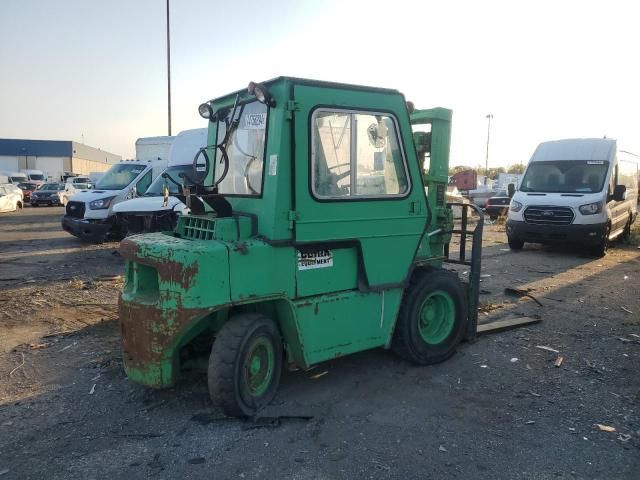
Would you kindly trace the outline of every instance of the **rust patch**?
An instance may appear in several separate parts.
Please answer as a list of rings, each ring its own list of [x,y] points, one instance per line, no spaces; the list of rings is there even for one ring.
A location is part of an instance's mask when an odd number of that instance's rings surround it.
[[[248,253],[248,247],[246,243],[247,242],[236,242],[234,245],[234,251],[241,253],[243,255],[247,255]]]
[[[125,238],[120,242],[119,252],[122,257],[128,260],[136,260],[140,248],[138,244],[134,242],[127,238]]]
[[[318,315],[319,309],[319,304],[320,303],[316,302],[314,308],[314,314],[317,315]]]
[[[173,362],[167,358],[167,351],[174,348],[176,339],[189,324],[211,312],[212,308],[181,308],[170,311],[171,323],[164,318],[162,310],[152,305],[146,305],[124,300],[119,298],[119,311],[122,347],[124,360],[127,367],[143,370],[147,370],[150,365],[159,365],[165,362]],[[175,373],[171,367],[171,378],[164,378],[158,379],[161,387],[171,384],[175,381]]]

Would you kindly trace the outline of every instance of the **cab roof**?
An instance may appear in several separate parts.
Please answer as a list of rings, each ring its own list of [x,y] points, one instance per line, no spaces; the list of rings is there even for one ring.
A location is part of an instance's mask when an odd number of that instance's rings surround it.
[[[318,80],[308,79],[286,76],[280,76],[260,83],[267,86],[282,82],[289,82],[296,85],[303,85],[339,89],[366,91],[371,91],[390,94],[401,95],[401,92],[395,89],[350,84]],[[243,87],[243,89],[235,91],[213,99],[209,100],[209,102],[215,102],[240,93],[246,93],[247,89]]]
[[[539,145],[531,158],[531,162],[539,161],[568,160],[586,160],[611,161],[615,155],[616,149],[616,140],[604,138],[579,138],[575,139],[566,139],[544,142]]]

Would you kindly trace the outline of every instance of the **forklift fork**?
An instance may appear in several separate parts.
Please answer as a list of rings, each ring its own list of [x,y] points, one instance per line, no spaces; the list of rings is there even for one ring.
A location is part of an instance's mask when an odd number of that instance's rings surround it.
[[[480,288],[479,288],[481,269],[481,261],[482,239],[484,220],[484,216],[478,205],[454,202],[448,203],[448,207],[458,206],[462,208],[461,224],[459,229],[453,228],[450,233],[456,235],[460,235],[459,250],[459,254],[457,259],[450,257],[450,243],[445,244],[444,248],[445,262],[455,264],[466,265],[470,267],[469,276],[469,285],[467,290],[468,322],[465,334],[464,339],[468,341],[475,339],[477,332],[479,298]],[[478,217],[478,221],[472,231],[468,229],[469,210],[471,209]],[[471,237],[471,258],[467,261],[467,237]]]

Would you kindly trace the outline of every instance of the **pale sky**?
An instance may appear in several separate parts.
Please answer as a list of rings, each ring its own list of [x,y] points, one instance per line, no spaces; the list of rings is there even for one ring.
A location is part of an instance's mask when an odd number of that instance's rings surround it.
[[[245,87],[250,80],[259,81],[284,75],[400,89],[418,108],[445,107],[454,109],[451,164],[484,165],[487,131],[486,114],[493,113],[489,161],[490,167],[526,162],[539,142],[551,139],[606,136],[618,139],[622,147],[640,154],[640,59],[640,8],[632,1],[482,1],[274,0],[270,2],[235,2],[212,0],[171,0],[173,133],[207,125],[196,112],[200,102]],[[134,156],[134,143],[137,137],[167,135],[165,0],[0,0],[0,138],[82,140],[87,144],[128,157]]]

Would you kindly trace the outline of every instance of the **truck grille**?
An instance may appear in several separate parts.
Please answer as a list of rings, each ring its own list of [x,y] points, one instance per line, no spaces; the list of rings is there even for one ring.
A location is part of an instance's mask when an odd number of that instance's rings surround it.
[[[66,215],[73,217],[80,218],[84,218],[85,208],[85,202],[69,201],[66,207]]]
[[[213,219],[187,215],[179,218],[177,231],[180,237],[184,238],[200,240],[210,240],[214,238],[215,230],[215,220]]]
[[[530,206],[525,209],[524,214],[525,221],[530,224],[539,225],[558,225],[558,226],[571,224],[574,218],[574,213],[569,207],[547,206]]]

